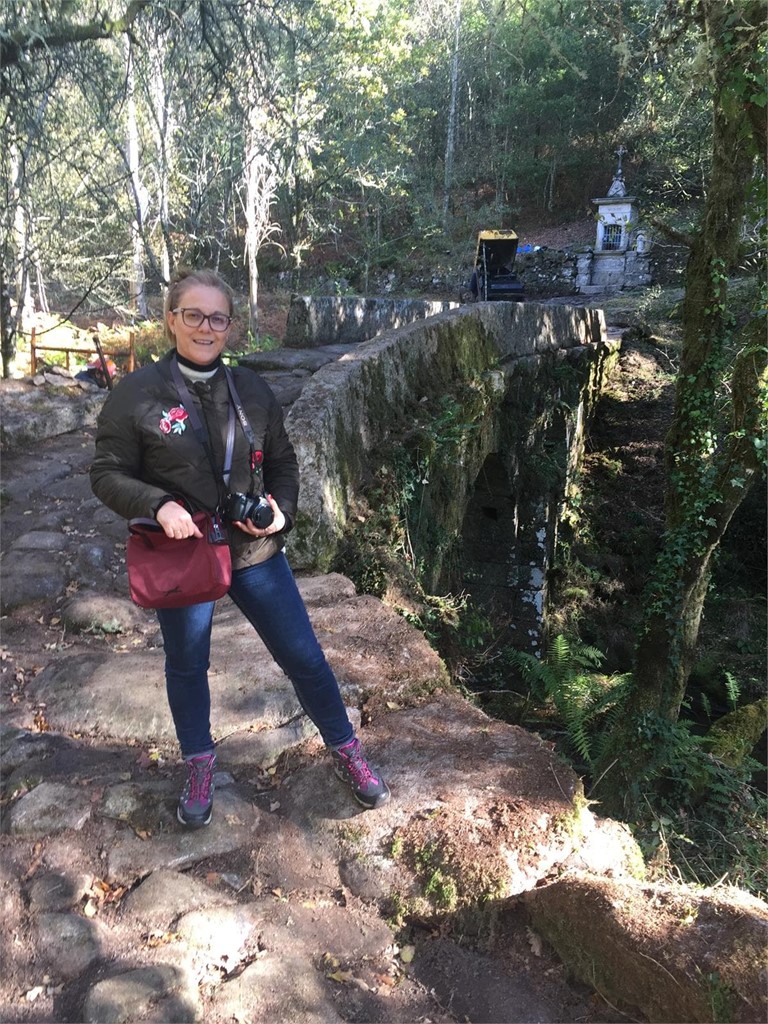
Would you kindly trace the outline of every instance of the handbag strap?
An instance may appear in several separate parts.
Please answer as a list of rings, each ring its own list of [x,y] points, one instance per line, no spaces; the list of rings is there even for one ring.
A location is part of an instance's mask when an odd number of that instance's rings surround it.
[[[130,534],[138,536],[143,534],[148,531],[155,532],[159,531],[164,532],[162,527],[155,519],[138,517],[129,520],[128,525],[128,529]]]

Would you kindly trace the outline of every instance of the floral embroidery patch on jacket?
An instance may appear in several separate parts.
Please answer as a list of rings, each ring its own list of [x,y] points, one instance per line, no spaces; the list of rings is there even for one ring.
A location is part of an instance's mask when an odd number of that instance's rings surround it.
[[[162,418],[159,423],[159,429],[164,434],[174,433],[175,434],[180,434],[184,432],[187,426],[188,414],[183,406],[172,407],[169,411],[163,411]]]

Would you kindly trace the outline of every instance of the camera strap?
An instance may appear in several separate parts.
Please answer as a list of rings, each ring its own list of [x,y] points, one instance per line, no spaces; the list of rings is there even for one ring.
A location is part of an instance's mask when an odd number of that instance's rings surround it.
[[[230,410],[234,407],[249,446],[249,462],[251,474],[251,493],[255,493],[254,485],[257,477],[259,478],[260,490],[263,490],[261,475],[262,452],[258,451],[255,436],[240,399],[235,384],[233,375],[229,367],[224,366],[225,373],[231,401]]]
[[[219,479],[219,470],[216,465],[207,431],[201,420],[191,394],[175,357],[171,359],[170,367],[172,376],[182,403],[189,416],[194,433],[204,450],[211,466],[215,479]],[[235,430],[235,411],[231,400],[229,406],[227,436],[224,465],[221,475],[226,489],[228,492],[233,458]]]

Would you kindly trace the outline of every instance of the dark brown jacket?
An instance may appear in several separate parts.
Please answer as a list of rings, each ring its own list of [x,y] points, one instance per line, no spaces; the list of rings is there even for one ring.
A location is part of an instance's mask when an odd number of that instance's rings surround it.
[[[126,519],[153,516],[163,498],[170,495],[184,499],[193,511],[214,512],[225,489],[220,473],[216,476],[184,410],[170,372],[171,352],[158,362],[134,372],[121,381],[107,399],[98,419],[95,454],[90,473],[92,491],[104,504]],[[251,369],[236,367],[232,369],[236,387],[255,436],[258,449],[263,453],[263,479],[265,491],[273,495],[290,525],[295,520],[299,486],[297,459],[284,427],[282,411],[269,386]],[[209,382],[188,383],[190,392],[209,435],[217,467],[223,467],[229,403],[225,374],[222,368]],[[283,548],[285,531],[265,539],[253,539],[236,527],[229,528],[234,569],[264,561]],[[237,419],[230,490],[248,493],[251,483],[249,446]]]

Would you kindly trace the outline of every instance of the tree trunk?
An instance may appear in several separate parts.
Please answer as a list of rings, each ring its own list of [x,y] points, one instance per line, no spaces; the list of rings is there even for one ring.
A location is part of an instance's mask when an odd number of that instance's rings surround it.
[[[682,313],[683,343],[674,420],[667,439],[666,530],[647,593],[642,630],[635,657],[635,685],[626,713],[611,742],[601,765],[602,783],[595,787],[605,812],[620,811],[633,782],[641,774],[645,756],[638,744],[638,722],[645,713],[676,722],[696,653],[699,628],[711,572],[712,558],[759,467],[760,408],[767,381],[763,322],[755,315],[734,340],[727,307],[727,279],[737,263],[739,240],[756,150],[765,162],[765,153],[753,131],[743,88],[746,51],[757,68],[762,20],[758,3],[741,5],[739,11],[748,28],[741,28],[742,51],[726,44],[733,9],[719,0],[701,2],[713,81],[712,170],[702,221],[692,241]],[[724,378],[736,340],[739,344],[732,371],[730,398],[724,398]]]
[[[139,141],[135,94],[135,70],[134,59],[129,45],[127,71],[127,157],[135,214],[135,218],[131,226],[132,248],[132,275],[130,283],[131,301],[134,307],[141,317],[145,318],[149,316],[145,290],[144,265],[143,225],[146,209],[146,192],[141,183],[139,171]]]
[[[249,310],[251,327],[255,335],[258,329],[258,272],[257,257],[262,244],[277,230],[270,217],[277,186],[276,175],[272,166],[265,126],[265,117],[256,100],[252,99],[248,117],[248,128],[244,166],[245,179],[246,257],[249,282]]]
[[[0,261],[0,353],[2,357],[2,376],[6,379],[10,377],[16,352],[15,337],[15,327],[11,312],[10,292],[5,276],[4,261]]]
[[[448,235],[451,190],[453,183],[457,122],[459,75],[459,50],[461,19],[461,0],[456,1],[454,43],[451,65],[450,95],[445,156],[444,178],[443,215],[443,232]]]
[[[31,224],[30,220],[29,201],[25,203],[23,194],[24,160],[15,143],[10,144],[11,192],[13,197],[12,252],[15,252],[15,282],[16,308],[12,334],[13,344],[13,352],[7,368],[7,377],[12,372],[15,355],[15,339],[29,332],[34,323],[35,308],[32,293],[30,245]]]
[[[164,285],[168,284],[174,269],[175,260],[170,221],[170,174],[173,151],[172,119],[168,88],[164,72],[165,41],[161,42],[162,37],[158,36],[156,43],[157,49],[151,56],[150,87],[155,143],[159,165],[158,174],[158,195],[159,217],[162,240],[162,246],[160,254],[160,265]]]

